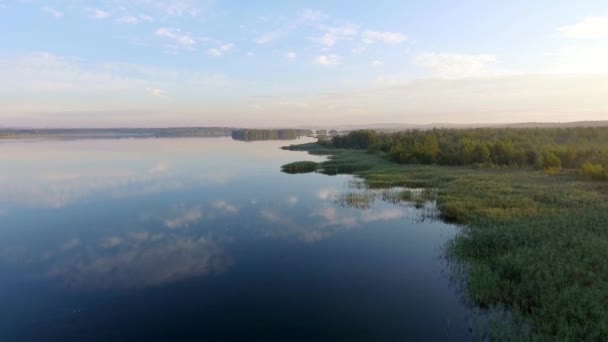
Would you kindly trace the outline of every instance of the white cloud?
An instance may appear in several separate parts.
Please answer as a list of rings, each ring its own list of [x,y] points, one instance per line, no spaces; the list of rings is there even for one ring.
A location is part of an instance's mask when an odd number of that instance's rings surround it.
[[[287,52],[285,55],[286,58],[292,60],[296,59],[297,58],[297,54],[294,52]]]
[[[155,1],[157,7],[164,11],[166,15],[173,16],[182,16],[186,15],[193,16],[197,16],[201,13],[202,9],[194,5],[198,2],[194,1],[172,0],[170,1]]]
[[[383,62],[379,60],[372,60],[370,64],[375,67],[378,67],[383,65]]]
[[[58,18],[60,18],[64,16],[64,13],[51,7],[46,6],[41,8],[43,11],[52,16]]]
[[[222,74],[212,74],[212,75],[201,77],[196,79],[191,82],[198,85],[214,87],[224,87],[237,84],[239,81],[229,79],[229,78]]]
[[[81,242],[78,238],[74,238],[67,241],[61,246],[61,250],[65,251],[70,250],[80,245],[81,243]]]
[[[223,200],[220,200],[213,203],[213,207],[222,212],[226,214],[235,214],[239,212],[239,208]]]
[[[308,22],[315,22],[324,20],[329,17],[328,16],[320,11],[316,10],[308,9],[304,9],[304,10],[300,12],[300,16],[299,17],[301,21]]]
[[[398,209],[387,209],[379,211],[369,210],[364,211],[361,216],[362,216],[362,221],[366,222],[370,222],[386,220],[393,220],[398,219],[403,217],[402,211]]]
[[[388,44],[399,44],[405,42],[407,38],[404,34],[396,32],[380,32],[376,31],[366,30],[362,35],[362,41],[367,44],[371,44],[376,42],[380,42]]]
[[[142,21],[148,22],[152,22],[154,21],[154,17],[153,17],[149,15],[141,14],[143,15],[139,15],[138,18]]]
[[[121,244],[122,244],[123,241],[122,238],[114,236],[110,237],[103,238],[100,244],[103,248],[107,248],[107,249],[116,247]]]
[[[334,197],[336,196],[337,190],[333,188],[323,188],[317,193],[317,197],[324,200],[327,199]]]
[[[182,47],[188,48],[192,48],[196,45],[196,41],[192,37],[187,34],[182,33],[180,29],[174,28],[161,27],[155,31],[155,35],[158,37],[171,40],[174,43]]]
[[[567,74],[587,74],[591,75],[608,74],[608,63],[605,62],[608,60],[608,48],[602,47],[576,46],[562,48],[555,52],[547,54],[550,60],[543,71],[550,73]]]
[[[118,21],[116,22],[127,24],[138,24],[140,21],[141,20],[137,17],[129,15],[125,15],[127,16],[123,16],[115,20]]]
[[[351,227],[357,225],[357,218],[350,215],[339,214],[335,207],[326,207],[311,213],[311,217],[322,217],[325,221],[320,224],[319,227],[334,226],[338,226]]]
[[[0,57],[0,70],[3,70],[5,78],[0,81],[0,91],[17,90],[27,93],[35,94],[41,101],[36,104],[32,104],[33,107],[46,108],[52,107],[53,100],[42,101],[46,93],[61,93],[73,99],[69,101],[75,103],[75,99],[86,93],[95,93],[99,95],[104,92],[123,92],[129,89],[139,92],[143,89],[153,86],[155,82],[144,81],[150,76],[107,69],[102,65],[84,60],[59,56],[46,52]],[[65,102],[65,100],[60,100],[56,103]],[[59,107],[52,110],[60,110]]]
[[[299,199],[297,196],[290,196],[288,199],[288,203],[293,206],[294,205],[296,205],[298,203]]]
[[[592,16],[584,19],[576,24],[559,27],[558,30],[564,37],[576,39],[597,39],[608,38],[608,17]]]
[[[346,24],[348,25],[329,27],[325,28],[325,32],[322,36],[311,39],[314,41],[326,47],[333,47],[340,40],[351,39],[358,34],[358,30],[356,26],[350,24]]]
[[[266,45],[270,44],[274,42],[286,34],[285,32],[277,31],[273,32],[267,32],[262,34],[255,39],[255,42],[259,45]]]
[[[192,208],[190,209],[183,209],[175,216],[164,221],[165,226],[170,229],[175,229],[189,227],[189,226],[198,222],[202,219],[202,211],[198,208]]]
[[[152,88],[150,87],[145,90],[150,94],[156,97],[161,98],[165,98],[166,96],[166,95],[165,91],[159,88]]]
[[[327,33],[322,36],[316,39],[317,42],[322,45],[329,47],[334,46],[336,43],[338,38],[334,34],[330,33]]]
[[[497,58],[493,55],[481,54],[476,55],[466,54],[436,53],[424,53],[414,58],[414,63],[432,70],[436,76],[446,78],[457,78],[478,77],[493,74],[497,74],[489,66],[496,62]]]
[[[158,163],[151,168],[147,171],[151,174],[162,174],[167,172],[170,168],[170,166],[166,163]]]
[[[87,8],[86,10],[90,17],[91,17],[95,19],[105,19],[111,16],[111,14],[110,13],[100,9],[96,8]]]
[[[265,32],[256,37],[255,40],[256,44],[261,45],[268,45],[273,43],[285,36],[286,36],[291,32],[301,27],[315,25],[319,22],[324,20],[329,17],[320,11],[309,9],[303,9],[298,15],[298,16],[289,20],[281,27],[272,31]],[[270,19],[264,16],[262,21],[266,22]]]
[[[235,44],[229,43],[228,44],[224,44],[219,46],[215,48],[211,48],[207,50],[207,54],[214,57],[219,57],[223,55],[227,52],[233,49],[234,45]]]
[[[55,258],[46,273],[48,277],[71,287],[94,289],[117,289],[138,288],[159,285],[220,272],[231,266],[233,261],[220,245],[209,238],[202,237],[198,239],[182,238],[174,236],[165,238],[160,241],[155,241],[158,234],[146,239],[135,239],[122,241],[125,247],[112,253],[105,253],[98,249],[88,246],[86,252],[81,251],[71,252],[67,258]]]
[[[321,55],[315,58],[315,62],[319,65],[323,66],[324,67],[332,67],[336,66],[340,64],[340,57],[334,54],[329,54],[331,55]]]

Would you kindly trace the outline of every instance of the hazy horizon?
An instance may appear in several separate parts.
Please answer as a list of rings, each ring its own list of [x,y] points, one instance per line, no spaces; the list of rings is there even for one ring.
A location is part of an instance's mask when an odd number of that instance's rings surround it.
[[[509,123],[595,121],[608,119],[608,13],[604,1],[514,1],[507,3],[464,1],[455,6],[439,1],[412,3],[399,1],[371,2],[366,6],[352,6],[346,1],[311,1],[303,3],[269,1],[254,4],[220,1],[156,0],[34,1],[0,1],[0,28],[10,34],[0,48],[0,127],[74,128],[215,126],[234,127],[283,127],[391,124],[505,124]]]

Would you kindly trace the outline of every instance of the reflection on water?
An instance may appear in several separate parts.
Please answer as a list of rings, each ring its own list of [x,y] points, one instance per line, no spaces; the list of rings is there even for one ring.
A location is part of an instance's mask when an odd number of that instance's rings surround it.
[[[201,138],[193,139],[141,139],[54,141],[0,141],[0,194],[0,296],[4,304],[0,317],[0,340],[98,340],[165,340],[180,337],[190,339],[315,339],[430,340],[435,339],[468,340],[466,317],[468,312],[450,286],[440,259],[443,244],[455,234],[455,228],[432,219],[435,207],[416,189],[366,190],[349,176],[289,175],[279,172],[281,164],[295,160],[322,160],[318,157],[279,149],[281,142],[242,143],[223,138]]]

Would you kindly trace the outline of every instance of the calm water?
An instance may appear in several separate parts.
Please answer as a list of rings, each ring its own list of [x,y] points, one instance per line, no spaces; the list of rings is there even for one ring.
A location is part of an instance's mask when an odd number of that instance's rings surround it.
[[[367,208],[353,208],[340,201],[340,194],[354,192],[351,176],[289,175],[278,172],[281,165],[290,161],[319,158],[299,152],[281,151],[282,142],[236,142],[228,138],[190,139],[125,139],[53,141],[0,141],[0,341],[81,341],[254,340],[303,341],[336,340],[470,340],[466,320],[468,312],[451,285],[441,258],[443,244],[457,232],[453,226],[421,219],[423,215],[414,207],[375,201]]]

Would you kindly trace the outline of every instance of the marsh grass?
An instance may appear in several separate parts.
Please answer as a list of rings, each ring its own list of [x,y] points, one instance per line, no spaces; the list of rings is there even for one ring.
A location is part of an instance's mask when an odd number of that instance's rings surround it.
[[[494,321],[486,335],[495,340],[570,341],[592,341],[608,340],[608,186],[604,183],[579,179],[575,171],[566,170],[549,177],[542,171],[518,168],[478,168],[420,165],[398,165],[390,162],[381,154],[370,154],[364,151],[342,150],[333,150],[331,165],[349,165],[336,171],[345,170],[356,175],[367,189],[381,191],[396,187],[400,189],[429,189],[418,195],[409,190],[401,190],[381,196],[396,202],[415,203],[417,196],[436,205],[443,220],[463,224],[463,230],[451,243],[447,251],[454,262],[465,264],[467,270],[463,287],[468,301],[478,308],[493,310],[503,307],[509,314],[508,322]],[[317,151],[329,152],[325,147],[311,147]],[[364,202],[362,198],[352,197],[355,203]]]
[[[316,171],[319,165],[319,163],[311,161],[300,161],[291,163],[282,166],[281,169],[283,172],[292,174],[301,173],[308,173]]]

